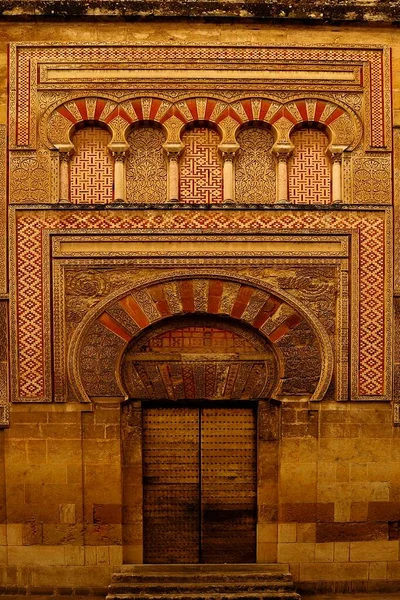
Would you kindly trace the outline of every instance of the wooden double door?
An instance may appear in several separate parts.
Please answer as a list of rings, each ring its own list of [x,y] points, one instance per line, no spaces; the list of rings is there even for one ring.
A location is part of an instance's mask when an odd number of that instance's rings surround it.
[[[143,409],[144,539],[144,562],[151,563],[243,563],[256,561],[257,468],[257,408],[240,405],[214,405],[208,404],[193,406],[156,406]]]

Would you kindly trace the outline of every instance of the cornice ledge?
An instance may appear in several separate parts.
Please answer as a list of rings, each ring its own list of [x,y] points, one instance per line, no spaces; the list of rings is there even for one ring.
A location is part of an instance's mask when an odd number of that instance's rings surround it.
[[[285,21],[301,21],[323,23],[336,22],[347,22],[375,25],[400,23],[400,0],[269,0],[251,0],[246,2],[237,0],[0,0],[0,19],[20,20],[63,19],[83,18],[88,20],[115,19],[139,19],[180,18],[222,19]]]

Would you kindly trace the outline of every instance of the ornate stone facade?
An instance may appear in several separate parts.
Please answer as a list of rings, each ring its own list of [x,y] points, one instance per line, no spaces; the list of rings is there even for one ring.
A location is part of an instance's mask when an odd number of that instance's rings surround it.
[[[266,45],[256,32],[253,42],[242,28],[236,43],[213,23],[203,24],[210,38],[195,30],[195,40],[172,41],[149,34],[146,23],[127,23],[122,42],[98,43],[99,33],[91,31],[86,43],[60,39],[47,43],[17,41],[9,44],[9,109],[6,127],[0,126],[0,284],[0,469],[0,508],[0,558],[7,547],[4,570],[0,572],[0,591],[13,584],[24,588],[105,588],[116,566],[172,556],[165,537],[160,540],[149,525],[154,511],[147,479],[166,466],[171,440],[191,424],[196,442],[218,456],[218,495],[223,487],[222,466],[227,455],[245,457],[243,430],[259,429],[247,467],[258,521],[246,534],[254,543],[252,561],[287,563],[302,589],[345,590],[349,579],[355,588],[389,590],[400,582],[397,525],[399,505],[398,446],[394,426],[400,423],[397,303],[393,320],[393,282],[397,296],[398,194],[400,138],[393,126],[390,38],[374,46],[352,44],[340,34],[340,42],[326,32],[315,46],[299,45],[292,31],[283,45]],[[177,495],[184,487],[178,460],[174,476]],[[221,431],[225,447],[221,450],[215,431]],[[185,436],[175,437],[184,450]]]

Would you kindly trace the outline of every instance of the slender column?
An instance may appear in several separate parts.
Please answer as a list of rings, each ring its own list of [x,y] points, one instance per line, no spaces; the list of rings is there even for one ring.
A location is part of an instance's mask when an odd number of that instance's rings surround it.
[[[70,183],[69,164],[71,157],[70,152],[60,152],[59,159],[60,157],[59,183],[59,203],[68,203],[70,200]]]
[[[175,202],[179,201],[179,156],[180,152],[167,152],[168,160],[168,202]]]
[[[125,162],[125,151],[113,151],[114,163],[114,202],[124,202],[126,201]]]
[[[332,155],[332,203],[342,203],[342,153],[336,153]]]
[[[224,202],[234,202],[234,177],[233,166],[234,152],[222,152],[223,161],[223,196]]]
[[[288,165],[289,153],[278,153],[277,156],[278,163],[277,174],[277,203],[289,203],[288,184]]]

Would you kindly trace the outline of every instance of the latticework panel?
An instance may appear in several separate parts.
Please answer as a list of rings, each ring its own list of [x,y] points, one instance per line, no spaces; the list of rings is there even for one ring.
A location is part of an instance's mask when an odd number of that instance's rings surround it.
[[[75,147],[75,152],[71,161],[70,172],[70,202],[78,204],[105,204],[112,201],[113,195],[113,160],[107,148],[111,138],[108,132],[98,127],[88,127],[78,131],[75,135],[73,140]]]
[[[237,138],[240,148],[237,153],[235,174],[236,196],[237,203],[259,204],[257,203],[270,204],[274,202],[276,195],[276,165],[271,151],[274,141],[273,137],[270,131],[260,127],[251,127],[240,132]]]
[[[222,202],[222,162],[218,154],[219,135],[211,129],[203,127],[197,127],[185,132],[182,138],[185,148],[181,161],[180,168],[180,201],[187,203],[206,203],[206,204]]]
[[[129,152],[126,164],[126,198],[128,203],[161,203],[167,201],[167,166],[162,146],[165,141],[164,133],[158,128],[150,126],[143,126],[132,131],[128,138],[129,146]]]
[[[329,204],[331,201],[331,166],[329,157],[326,154],[326,150],[328,141],[326,136],[322,131],[315,129],[307,128],[295,132],[291,139],[295,147],[289,162],[289,195],[290,201],[296,204]]]

